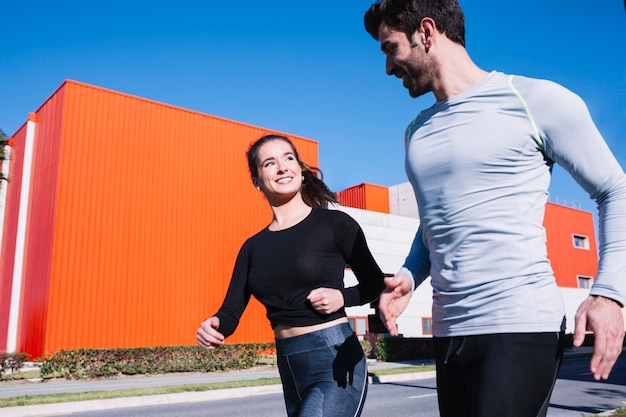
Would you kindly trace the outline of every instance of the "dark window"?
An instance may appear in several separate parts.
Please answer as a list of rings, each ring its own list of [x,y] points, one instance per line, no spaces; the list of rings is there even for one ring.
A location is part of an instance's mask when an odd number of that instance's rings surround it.
[[[590,288],[592,283],[592,278],[591,277],[583,276],[579,276],[577,277],[578,283],[578,288],[587,289],[589,289]]]
[[[574,247],[584,249],[589,249],[589,244],[588,237],[580,235],[573,235],[573,243]]]

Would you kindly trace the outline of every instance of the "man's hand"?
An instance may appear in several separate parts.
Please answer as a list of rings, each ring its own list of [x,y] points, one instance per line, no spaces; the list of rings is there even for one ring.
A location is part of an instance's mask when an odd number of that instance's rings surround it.
[[[622,351],[625,332],[622,310],[618,303],[610,299],[600,296],[589,296],[579,307],[575,316],[575,329],[573,337],[573,347],[580,347],[584,340],[586,330],[592,331],[594,335],[594,350],[590,364],[590,369],[594,376],[595,380],[607,379],[612,368]]]
[[[323,314],[330,314],[335,312],[344,306],[344,300],[343,295],[340,290],[320,287],[311,291],[307,297],[308,300],[316,311]]]
[[[412,294],[411,290],[413,277],[405,274],[398,274],[391,278],[386,278],[384,280],[386,287],[381,294],[378,305],[380,318],[391,336],[396,336],[399,334],[396,323],[397,319],[407,306],[411,298]]]

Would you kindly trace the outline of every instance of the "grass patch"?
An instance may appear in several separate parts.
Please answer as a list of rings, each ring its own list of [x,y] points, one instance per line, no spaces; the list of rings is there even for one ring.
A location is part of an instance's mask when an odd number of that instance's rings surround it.
[[[255,380],[235,381],[204,384],[195,384],[160,387],[128,389],[107,391],[97,391],[81,393],[54,394],[31,396],[24,396],[12,398],[0,399],[0,408],[9,407],[81,401],[143,396],[170,394],[185,392],[198,392],[222,389],[237,388],[280,384],[280,378],[261,378]]]
[[[384,369],[373,371],[369,371],[368,374],[374,376],[390,375],[410,373],[418,372],[435,371],[435,365],[412,365],[410,366],[399,367],[397,368]]]
[[[277,364],[277,360],[275,355],[273,356],[262,356],[258,358],[256,366],[276,366]]]
[[[38,378],[40,377],[40,372],[38,368],[33,370],[25,371],[21,372],[17,372],[14,374],[8,374],[0,375],[0,381],[5,381],[18,380]]]

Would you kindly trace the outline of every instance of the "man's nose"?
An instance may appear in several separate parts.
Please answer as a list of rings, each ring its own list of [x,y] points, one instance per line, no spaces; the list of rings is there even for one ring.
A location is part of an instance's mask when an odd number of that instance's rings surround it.
[[[387,75],[391,75],[390,76],[395,74],[395,65],[392,58],[386,58],[386,67],[385,67]]]

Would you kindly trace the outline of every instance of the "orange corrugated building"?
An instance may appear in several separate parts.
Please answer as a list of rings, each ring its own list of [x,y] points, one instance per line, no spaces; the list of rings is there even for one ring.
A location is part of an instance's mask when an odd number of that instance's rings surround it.
[[[250,143],[268,130],[68,80],[61,85],[13,136],[12,160],[9,174],[0,266],[0,348],[11,342],[17,351],[36,355],[68,348],[104,348],[188,344],[195,344],[195,331],[200,321],[218,309],[227,286],[238,249],[245,239],[268,223],[271,213],[261,194],[252,186],[244,154]],[[262,306],[253,300],[230,343],[274,340]],[[317,142],[291,135],[305,162],[317,166]],[[10,326],[14,326],[15,341],[7,340]]]
[[[164,345],[194,345],[197,324],[219,308],[227,287],[237,252],[245,239],[269,223],[271,213],[261,193],[253,188],[244,155],[250,143],[269,130],[73,81],[67,79],[12,136],[11,159],[4,212],[0,266],[0,350],[24,352],[36,357],[63,349],[140,347]],[[549,254],[560,286],[577,287],[577,279],[593,277],[598,263],[591,214],[549,204],[546,215]],[[263,307],[253,299],[229,343],[274,341]],[[361,184],[338,193],[343,205],[389,214],[388,188],[370,184]],[[318,167],[318,142],[289,134],[306,163]],[[572,239],[581,245],[570,250]]]
[[[367,183],[363,183],[358,185],[348,188],[337,193],[340,201],[342,205],[384,213],[389,213],[390,211],[388,187]]]
[[[578,288],[589,288],[596,275],[598,266],[598,259],[594,228],[593,217],[591,213],[560,205],[547,203],[544,221],[546,231],[548,255],[559,287]]]

